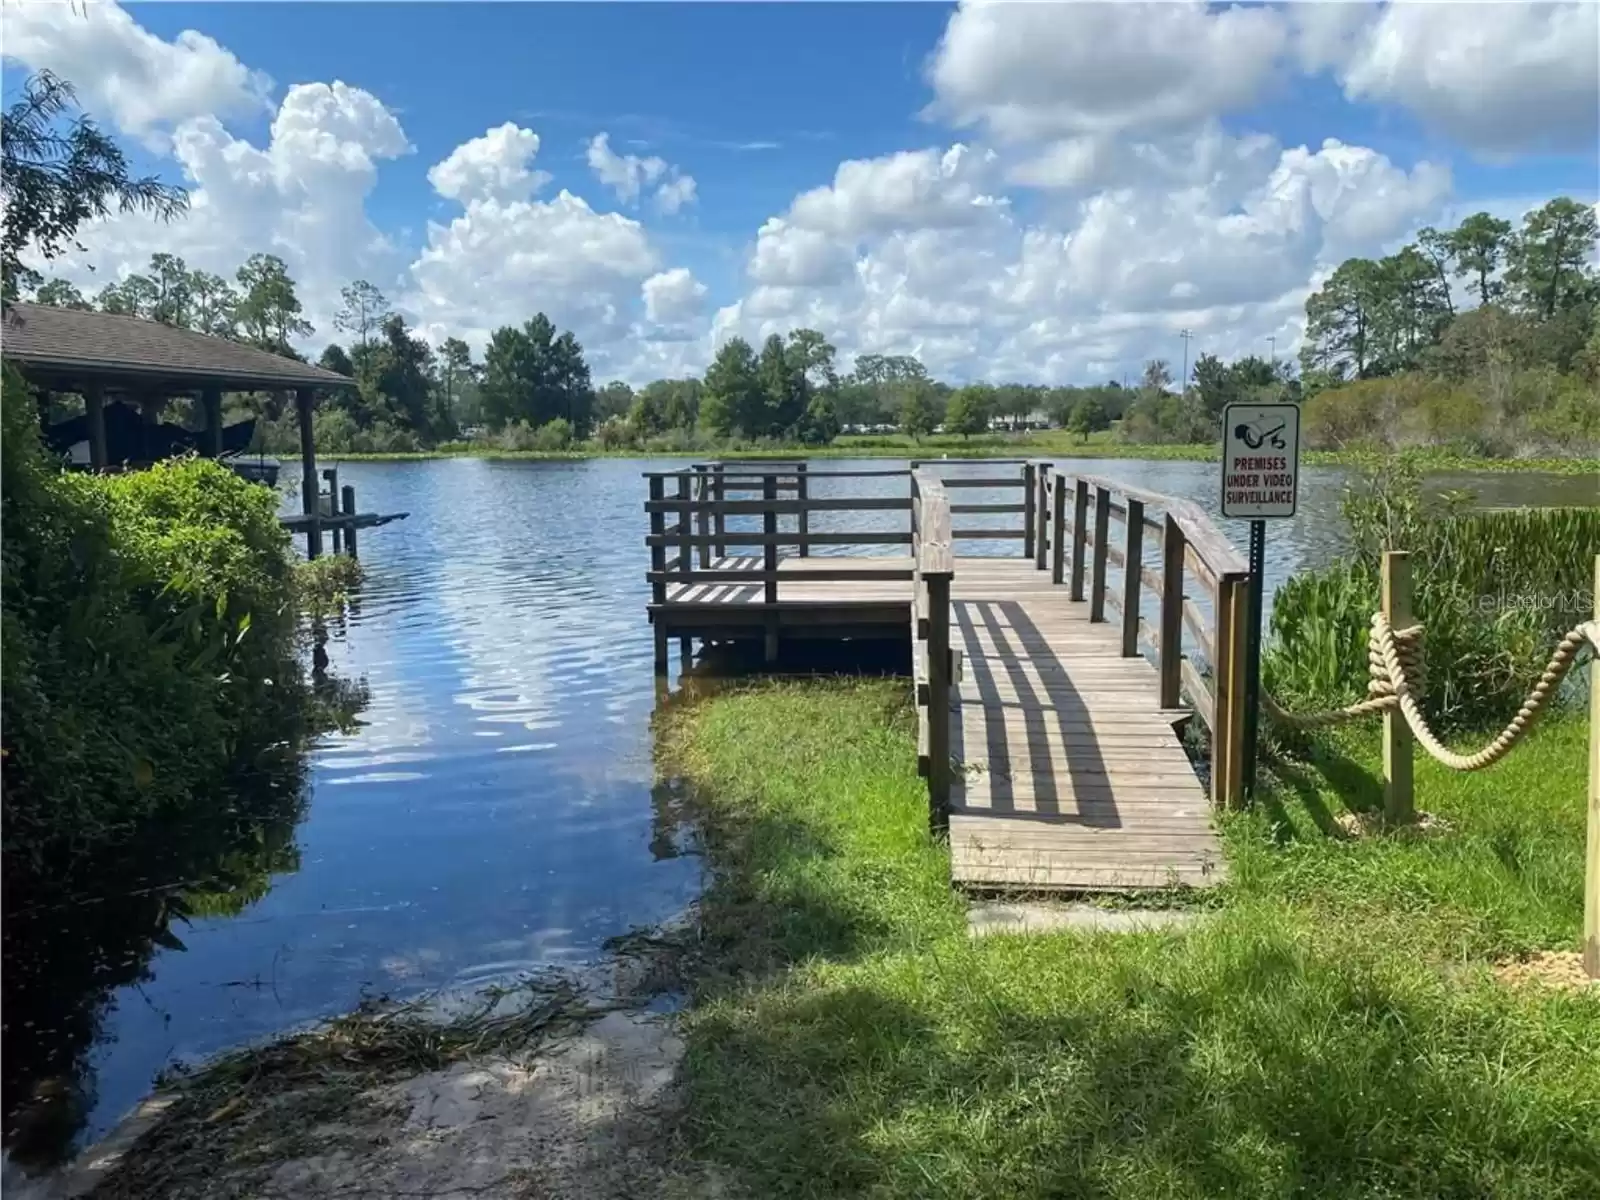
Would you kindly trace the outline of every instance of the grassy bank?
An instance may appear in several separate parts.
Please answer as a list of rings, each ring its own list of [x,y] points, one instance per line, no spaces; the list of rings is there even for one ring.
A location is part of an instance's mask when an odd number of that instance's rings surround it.
[[[962,902],[948,889],[945,856],[926,836],[925,795],[914,770],[914,727],[899,683],[769,684],[712,699],[668,718],[663,746],[698,795],[713,881],[705,898],[686,1059],[687,1145],[753,1196],[1587,1196],[1600,1187],[1600,1012],[1593,996],[1497,983],[1489,964],[1502,955],[1575,944],[1579,924],[1585,741],[1581,722],[1547,726],[1495,773],[1455,778],[1419,764],[1418,798],[1449,830],[1410,841],[1341,837],[1338,794],[1371,798],[1372,736],[1365,735],[1286,775],[1273,802],[1225,824],[1234,877],[1203,924],[1191,932],[967,939]]]
[[[934,457],[967,458],[1024,457],[1136,459],[1154,461],[1219,461],[1219,448],[1208,444],[1138,444],[1119,441],[1104,433],[1092,435],[1087,442],[1062,430],[1037,433],[964,439],[958,436],[931,436],[918,442],[904,436],[843,436],[827,446],[757,444],[692,449],[661,447],[604,448],[588,442],[564,451],[508,451],[489,447],[381,454],[318,454],[328,461],[418,461],[461,457],[497,460],[579,460],[604,457],[714,460],[718,458],[765,459],[891,458]],[[1416,460],[1427,471],[1496,471],[1583,474],[1600,474],[1600,458],[1537,458],[1517,459],[1474,457],[1438,451],[1417,451]],[[1358,451],[1305,451],[1301,461],[1313,465],[1367,466],[1386,457]]]

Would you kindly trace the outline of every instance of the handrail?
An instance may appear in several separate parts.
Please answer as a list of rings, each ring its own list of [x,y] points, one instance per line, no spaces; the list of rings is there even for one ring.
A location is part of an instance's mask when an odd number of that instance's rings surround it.
[[[1071,599],[1088,603],[1090,621],[1105,622],[1109,608],[1121,625],[1121,654],[1137,657],[1142,643],[1155,651],[1161,707],[1179,709],[1184,693],[1212,735],[1212,796],[1222,804],[1237,804],[1242,797],[1243,770],[1244,632],[1248,618],[1248,563],[1195,502],[1093,475],[1056,474],[1040,486],[1038,566],[1050,560],[1053,582],[1069,577]],[[1153,627],[1141,617],[1141,596],[1147,587],[1160,597],[1160,621]],[[1208,662],[1209,680],[1186,654],[1183,635],[1187,625]],[[1208,624],[1185,592],[1191,582],[1213,602]],[[1155,570],[1144,562],[1146,541],[1159,546],[1160,568]],[[1115,591],[1107,578],[1109,567],[1121,568]],[[1112,522],[1121,526],[1120,545],[1113,545]],[[1073,498],[1071,523],[1066,520],[1068,494]],[[1056,536],[1045,546],[1052,516]],[[1065,535],[1070,523],[1070,568]]]
[[[950,591],[955,568],[949,497],[940,479],[931,472],[920,468],[912,476],[914,548],[914,575],[913,594],[916,607],[915,627],[918,638],[926,643],[926,694],[919,688],[918,701],[927,705],[927,719],[922,724],[927,736],[926,765],[930,802],[930,827],[936,832],[947,830],[952,772],[950,753],[950,696],[954,667],[950,646]],[[914,647],[913,654],[922,653],[920,647]]]

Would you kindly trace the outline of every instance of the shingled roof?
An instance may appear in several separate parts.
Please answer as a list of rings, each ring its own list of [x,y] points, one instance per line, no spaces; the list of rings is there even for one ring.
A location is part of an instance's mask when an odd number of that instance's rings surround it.
[[[112,388],[192,390],[209,385],[234,390],[354,387],[354,381],[337,373],[236,342],[137,318],[26,303],[6,304],[0,335],[0,356],[15,363],[40,384],[62,388],[95,382]]]

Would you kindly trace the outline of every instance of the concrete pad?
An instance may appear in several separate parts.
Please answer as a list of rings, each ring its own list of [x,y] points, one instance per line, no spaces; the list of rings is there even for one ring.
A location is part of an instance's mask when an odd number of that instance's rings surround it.
[[[1202,918],[1202,911],[1189,909],[1129,909],[1105,908],[1088,904],[1055,904],[1040,902],[977,901],[970,904],[968,912],[969,933],[975,937],[1006,933],[1042,933],[1066,930],[1089,932],[1123,933],[1187,928]]]

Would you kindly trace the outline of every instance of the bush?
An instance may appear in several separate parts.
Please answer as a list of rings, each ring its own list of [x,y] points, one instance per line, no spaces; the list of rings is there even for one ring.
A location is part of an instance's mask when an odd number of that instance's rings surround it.
[[[183,459],[143,472],[107,477],[62,472],[46,458],[39,441],[35,403],[24,382],[8,366],[3,387],[3,678],[5,860],[9,868],[56,872],[152,813],[186,804],[257,744],[278,741],[299,697],[287,536],[277,521],[277,495],[207,460]]]
[[[600,424],[595,433],[595,440],[601,448],[608,450],[631,448],[637,444],[637,435],[633,426],[628,419],[613,415]]]
[[[1593,563],[1600,550],[1600,509],[1530,509],[1496,512],[1468,512],[1459,493],[1424,499],[1415,466],[1405,460],[1381,468],[1347,491],[1344,508],[1354,546],[1353,557],[1322,570],[1304,573],[1285,583],[1275,595],[1270,644],[1263,663],[1266,686],[1294,711],[1336,707],[1356,699],[1365,688],[1368,626],[1378,604],[1381,554],[1386,547],[1411,551],[1415,616],[1424,628],[1427,677],[1422,706],[1437,730],[1480,729],[1508,721],[1539,677],[1558,639],[1592,612]]]

